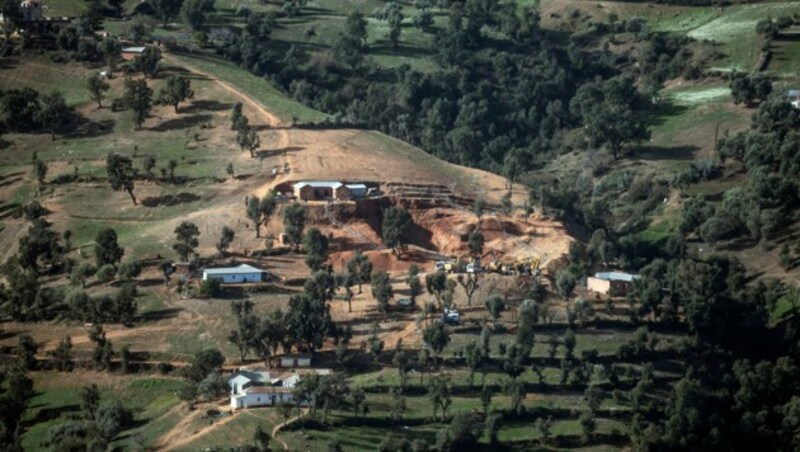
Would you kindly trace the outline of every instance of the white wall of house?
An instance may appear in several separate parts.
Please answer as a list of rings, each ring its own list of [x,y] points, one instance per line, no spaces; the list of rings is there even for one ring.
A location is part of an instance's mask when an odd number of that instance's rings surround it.
[[[242,392],[245,389],[245,385],[251,383],[252,381],[251,379],[243,375],[238,375],[233,378],[229,379],[229,385],[232,395]]]
[[[293,394],[289,393],[278,393],[274,394],[262,393],[253,393],[249,394],[235,395],[231,396],[231,408],[236,409],[264,406],[272,406],[282,403],[296,404],[296,402]],[[308,404],[306,403],[301,403],[302,407]]]
[[[312,358],[308,357],[283,356],[281,359],[281,367],[311,367],[311,359]]]
[[[213,274],[209,275],[208,273],[204,271],[202,279],[207,280],[210,278],[219,279],[223,283],[235,283],[258,282],[262,281],[262,272],[250,273],[244,273],[222,274]]]

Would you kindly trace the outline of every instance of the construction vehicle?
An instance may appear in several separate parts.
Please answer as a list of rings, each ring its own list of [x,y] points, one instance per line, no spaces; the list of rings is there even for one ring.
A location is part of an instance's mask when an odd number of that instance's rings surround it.
[[[540,266],[542,259],[537,256],[532,257],[519,257],[516,264],[516,273],[523,275],[531,275],[535,276],[539,274],[540,270]]]

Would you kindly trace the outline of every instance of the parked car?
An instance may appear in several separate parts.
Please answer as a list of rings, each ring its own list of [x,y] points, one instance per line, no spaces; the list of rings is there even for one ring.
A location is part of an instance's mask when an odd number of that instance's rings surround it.
[[[397,300],[397,305],[401,307],[410,307],[414,305],[414,302],[409,298],[402,298]]]
[[[446,324],[452,325],[456,325],[460,324],[460,315],[458,311],[454,310],[450,310],[444,312],[441,318],[441,321]]]

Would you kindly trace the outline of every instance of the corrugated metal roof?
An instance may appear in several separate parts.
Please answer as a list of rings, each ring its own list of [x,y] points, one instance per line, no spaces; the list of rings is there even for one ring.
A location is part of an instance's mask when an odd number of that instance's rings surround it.
[[[240,274],[243,273],[266,273],[266,271],[257,268],[247,264],[242,264],[236,267],[208,268],[203,270],[204,273],[208,275]]]
[[[120,50],[124,53],[143,53],[146,47],[142,46],[134,46],[132,47],[125,47]]]
[[[310,186],[314,188],[328,188],[335,189],[344,185],[338,181],[306,181],[302,182],[294,183],[293,187],[296,189],[302,188],[306,186]]]
[[[631,282],[639,277],[638,275],[621,272],[599,272],[595,274],[595,278],[611,281],[620,281]]]
[[[346,187],[350,189],[359,189],[366,190],[367,188],[368,187],[364,184],[347,184]]]

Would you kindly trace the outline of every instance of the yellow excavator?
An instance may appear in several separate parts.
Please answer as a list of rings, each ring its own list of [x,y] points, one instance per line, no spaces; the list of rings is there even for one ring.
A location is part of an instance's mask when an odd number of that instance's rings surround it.
[[[524,275],[531,275],[535,276],[539,274],[540,270],[540,266],[542,261],[541,257],[537,256],[532,256],[528,257],[520,257],[517,259],[516,268],[517,273]]]

